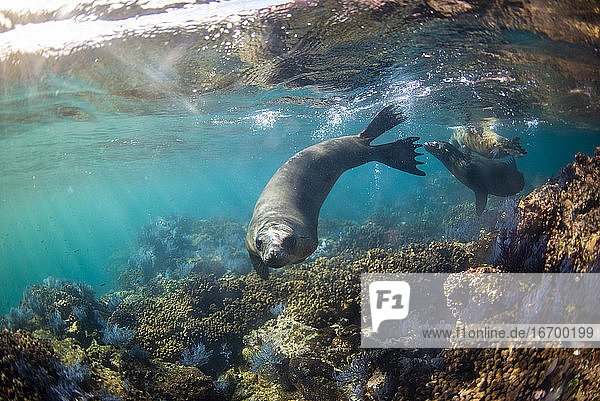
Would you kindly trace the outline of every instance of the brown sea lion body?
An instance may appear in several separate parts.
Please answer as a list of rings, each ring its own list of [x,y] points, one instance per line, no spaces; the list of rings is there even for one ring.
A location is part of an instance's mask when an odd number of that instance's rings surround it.
[[[413,150],[418,146],[413,143],[417,138],[412,137],[381,145],[371,146],[370,142],[405,119],[394,107],[389,106],[380,112],[363,132],[358,135],[339,137],[316,144],[301,151],[293,156],[277,170],[262,192],[255,206],[252,218],[249,224],[245,244],[252,262],[258,274],[264,278],[268,277],[268,267],[277,268],[287,265],[301,262],[313,253],[318,245],[317,228],[319,213],[322,205],[336,181],[345,171],[371,161],[379,161],[391,167],[418,175],[425,175],[416,166],[421,163],[413,158],[419,154]]]
[[[518,171],[514,157],[507,163],[501,161],[493,160],[462,152],[450,143],[441,141],[423,143],[424,148],[443,163],[446,168],[462,183],[474,191],[476,198],[476,214],[481,215],[486,207],[488,194],[505,197],[513,195],[521,191],[524,186],[524,178],[522,173]]]

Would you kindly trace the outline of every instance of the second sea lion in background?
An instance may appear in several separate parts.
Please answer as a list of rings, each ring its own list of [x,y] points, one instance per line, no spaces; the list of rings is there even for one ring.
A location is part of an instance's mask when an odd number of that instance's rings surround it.
[[[441,161],[452,174],[462,183],[474,191],[476,196],[476,215],[481,215],[486,207],[488,194],[505,197],[513,195],[521,191],[524,186],[524,177],[517,169],[514,158],[507,163],[464,153],[448,142],[439,141],[423,143],[426,150]]]
[[[492,131],[488,125],[480,127],[460,127],[454,128],[449,142],[460,149],[467,151],[472,151],[490,159],[495,159],[502,158],[507,156],[520,157],[524,156],[528,152],[520,145],[520,138],[516,137],[512,139],[508,139]]]
[[[319,213],[322,205],[336,181],[345,171],[371,161],[379,161],[393,168],[417,175],[426,175],[416,166],[423,163],[414,159],[418,154],[414,150],[418,145],[413,144],[418,138],[412,137],[381,145],[371,146],[371,142],[385,132],[394,127],[405,119],[399,110],[392,106],[388,106],[377,114],[365,130],[357,135],[334,138],[311,146],[294,155],[276,171],[262,192],[255,206],[252,218],[249,224],[245,244],[254,267],[259,276],[267,279],[269,272],[269,267],[278,268],[291,264],[301,262],[313,253],[318,246],[317,227]]]

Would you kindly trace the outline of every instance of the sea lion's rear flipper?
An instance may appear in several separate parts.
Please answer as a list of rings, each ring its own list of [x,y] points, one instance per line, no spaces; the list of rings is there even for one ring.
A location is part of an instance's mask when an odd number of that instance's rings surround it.
[[[415,152],[415,148],[422,145],[414,144],[414,142],[420,138],[414,137],[409,137],[391,143],[370,147],[373,149],[374,155],[373,160],[381,162],[393,168],[417,175],[424,176],[426,173],[418,169],[416,166],[425,163],[415,160],[415,157],[423,154]]]
[[[478,216],[481,216],[483,212],[485,209],[487,202],[487,193],[485,192],[479,191],[475,191],[476,201],[476,212]]]
[[[249,254],[250,258],[255,270],[259,277],[266,280],[269,276],[269,269],[267,265],[263,262],[261,258],[255,255],[251,254]]]
[[[364,131],[363,131],[358,135],[360,138],[367,139],[369,143],[387,131],[393,128],[397,125],[406,120],[406,118],[402,112],[394,104],[386,107],[378,113]]]

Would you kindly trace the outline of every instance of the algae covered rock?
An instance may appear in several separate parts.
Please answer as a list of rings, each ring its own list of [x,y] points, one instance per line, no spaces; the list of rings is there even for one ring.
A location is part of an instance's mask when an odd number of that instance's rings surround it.
[[[79,368],[67,368],[58,362],[56,355],[47,342],[35,338],[25,331],[12,332],[5,329],[0,335],[0,393],[3,400],[59,401],[66,399],[89,398],[79,385],[85,379]]]
[[[156,399],[160,399],[168,401],[190,401],[194,400],[213,401],[220,401],[224,400],[223,396],[219,395],[213,385],[211,377],[204,374],[198,368],[165,362],[158,362],[152,364],[152,369],[143,368],[141,369],[131,369],[128,373],[131,383]]]
[[[426,376],[421,375],[404,377],[397,389],[395,400],[424,400],[433,399],[445,401],[483,399],[498,400],[588,400],[591,394],[597,394],[598,387],[599,354],[594,350],[544,349],[481,349],[477,350],[467,349],[443,350],[441,356],[444,361],[443,367]]]
[[[503,265],[518,265],[530,260],[532,266],[531,270],[555,272],[596,272],[600,270],[600,148],[596,148],[594,156],[589,157],[579,152],[575,157],[575,161],[567,166],[547,184],[535,190],[519,203],[519,220],[515,227],[511,228],[500,258]]]

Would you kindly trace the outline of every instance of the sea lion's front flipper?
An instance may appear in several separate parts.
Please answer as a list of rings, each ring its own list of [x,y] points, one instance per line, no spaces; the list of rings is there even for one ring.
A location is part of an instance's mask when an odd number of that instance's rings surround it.
[[[373,160],[381,162],[393,168],[413,174],[421,176],[425,176],[425,173],[417,168],[417,165],[423,164],[425,163],[415,160],[415,157],[423,154],[415,152],[415,148],[421,146],[421,145],[413,143],[420,138],[414,137],[409,137],[390,143],[371,147],[374,153]]]
[[[369,143],[387,131],[393,128],[397,125],[406,120],[406,118],[402,112],[395,105],[389,105],[378,113],[364,131],[363,131],[358,135],[360,138],[367,139]]]
[[[249,254],[250,258],[255,270],[259,277],[266,280],[269,276],[269,269],[267,265],[263,262],[261,258],[253,254]]]
[[[475,191],[476,201],[476,212],[478,216],[481,216],[483,212],[485,209],[487,202],[487,193],[482,191]]]

